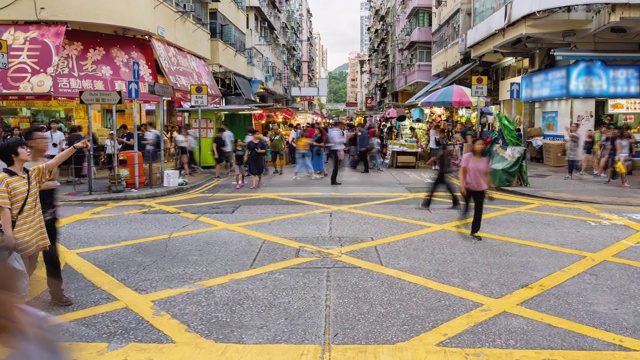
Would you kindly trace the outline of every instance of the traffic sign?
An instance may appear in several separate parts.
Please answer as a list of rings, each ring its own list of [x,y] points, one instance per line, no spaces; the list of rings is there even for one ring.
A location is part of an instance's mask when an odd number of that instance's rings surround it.
[[[122,104],[124,99],[123,91],[80,91],[79,94],[81,104],[100,104],[111,105]]]
[[[6,40],[4,40],[0,39],[0,69],[8,69],[8,45]]]
[[[150,94],[159,96],[164,97],[172,97],[173,95],[173,88],[172,86],[160,83],[154,83],[149,83],[149,92]]]
[[[135,61],[133,61],[132,64],[132,68],[133,80],[135,81],[139,81],[140,79],[140,66],[139,62]]]
[[[488,77],[486,76],[473,76],[472,79],[472,85],[488,86]]]
[[[471,95],[474,97],[486,97],[488,93],[488,87],[485,85],[472,85],[471,91]]]
[[[521,87],[521,86],[520,82],[511,82],[510,85],[510,99],[520,99]]]
[[[208,106],[208,86],[206,85],[195,84],[190,86],[191,101],[191,105],[196,106]]]
[[[140,97],[140,85],[139,81],[131,80],[132,81],[128,81],[127,88],[128,94],[128,98],[131,99],[139,99]]]

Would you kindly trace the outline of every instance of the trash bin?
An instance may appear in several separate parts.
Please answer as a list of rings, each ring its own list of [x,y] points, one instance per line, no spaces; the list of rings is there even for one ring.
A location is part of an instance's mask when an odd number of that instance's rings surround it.
[[[138,160],[138,166],[139,186],[144,186],[146,181],[142,152],[128,151],[125,151],[118,153],[118,169],[121,176],[125,181],[127,188],[135,188],[135,157],[137,154]]]

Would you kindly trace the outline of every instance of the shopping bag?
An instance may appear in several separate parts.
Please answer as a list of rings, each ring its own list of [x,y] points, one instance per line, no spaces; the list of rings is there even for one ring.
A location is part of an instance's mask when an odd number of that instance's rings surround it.
[[[620,161],[616,161],[615,166],[614,164],[615,169],[618,174],[626,174],[626,169],[625,165],[621,162]]]

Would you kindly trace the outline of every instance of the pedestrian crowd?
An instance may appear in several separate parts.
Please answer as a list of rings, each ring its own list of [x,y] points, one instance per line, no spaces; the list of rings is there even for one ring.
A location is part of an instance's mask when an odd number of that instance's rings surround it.
[[[566,129],[569,140],[566,145],[567,155],[568,173],[563,179],[572,181],[574,172],[577,172],[579,176],[585,176],[588,168],[593,167],[593,178],[606,178],[605,184],[610,184],[614,180],[619,179],[621,187],[630,187],[628,180],[628,175],[632,175],[633,170],[632,155],[634,140],[629,126],[619,127],[604,125],[595,133],[591,130],[587,131],[583,142],[579,133],[579,125],[575,122],[571,127]]]

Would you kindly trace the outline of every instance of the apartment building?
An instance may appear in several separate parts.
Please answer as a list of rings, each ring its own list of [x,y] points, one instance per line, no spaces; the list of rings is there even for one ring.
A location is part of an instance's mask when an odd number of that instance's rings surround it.
[[[349,67],[347,77],[347,103],[350,103],[350,108],[355,104],[355,108],[359,111],[363,111],[366,109],[365,98],[367,97],[366,86],[369,76],[367,67],[368,59],[368,55],[364,53],[353,52],[349,54]]]
[[[395,53],[392,58],[392,49],[396,48],[392,41],[392,31],[395,25],[394,22],[389,20],[395,12],[392,5],[392,0],[370,0],[370,12],[368,32],[370,37],[368,51],[369,80],[366,85],[366,93],[372,97],[375,105],[380,106],[389,101],[389,91],[392,86],[393,78],[395,74],[394,70]]]
[[[360,53],[367,53],[369,46],[369,34],[368,27],[369,29],[370,7],[370,3],[368,0],[360,2]]]
[[[327,60],[328,62],[327,50],[322,42],[322,38],[320,33],[316,32],[313,37],[315,54],[314,59],[314,63],[315,73],[318,80],[324,78],[328,78]],[[321,102],[326,104],[327,100],[326,97],[319,97],[314,100],[316,110],[320,110],[320,102]]]

